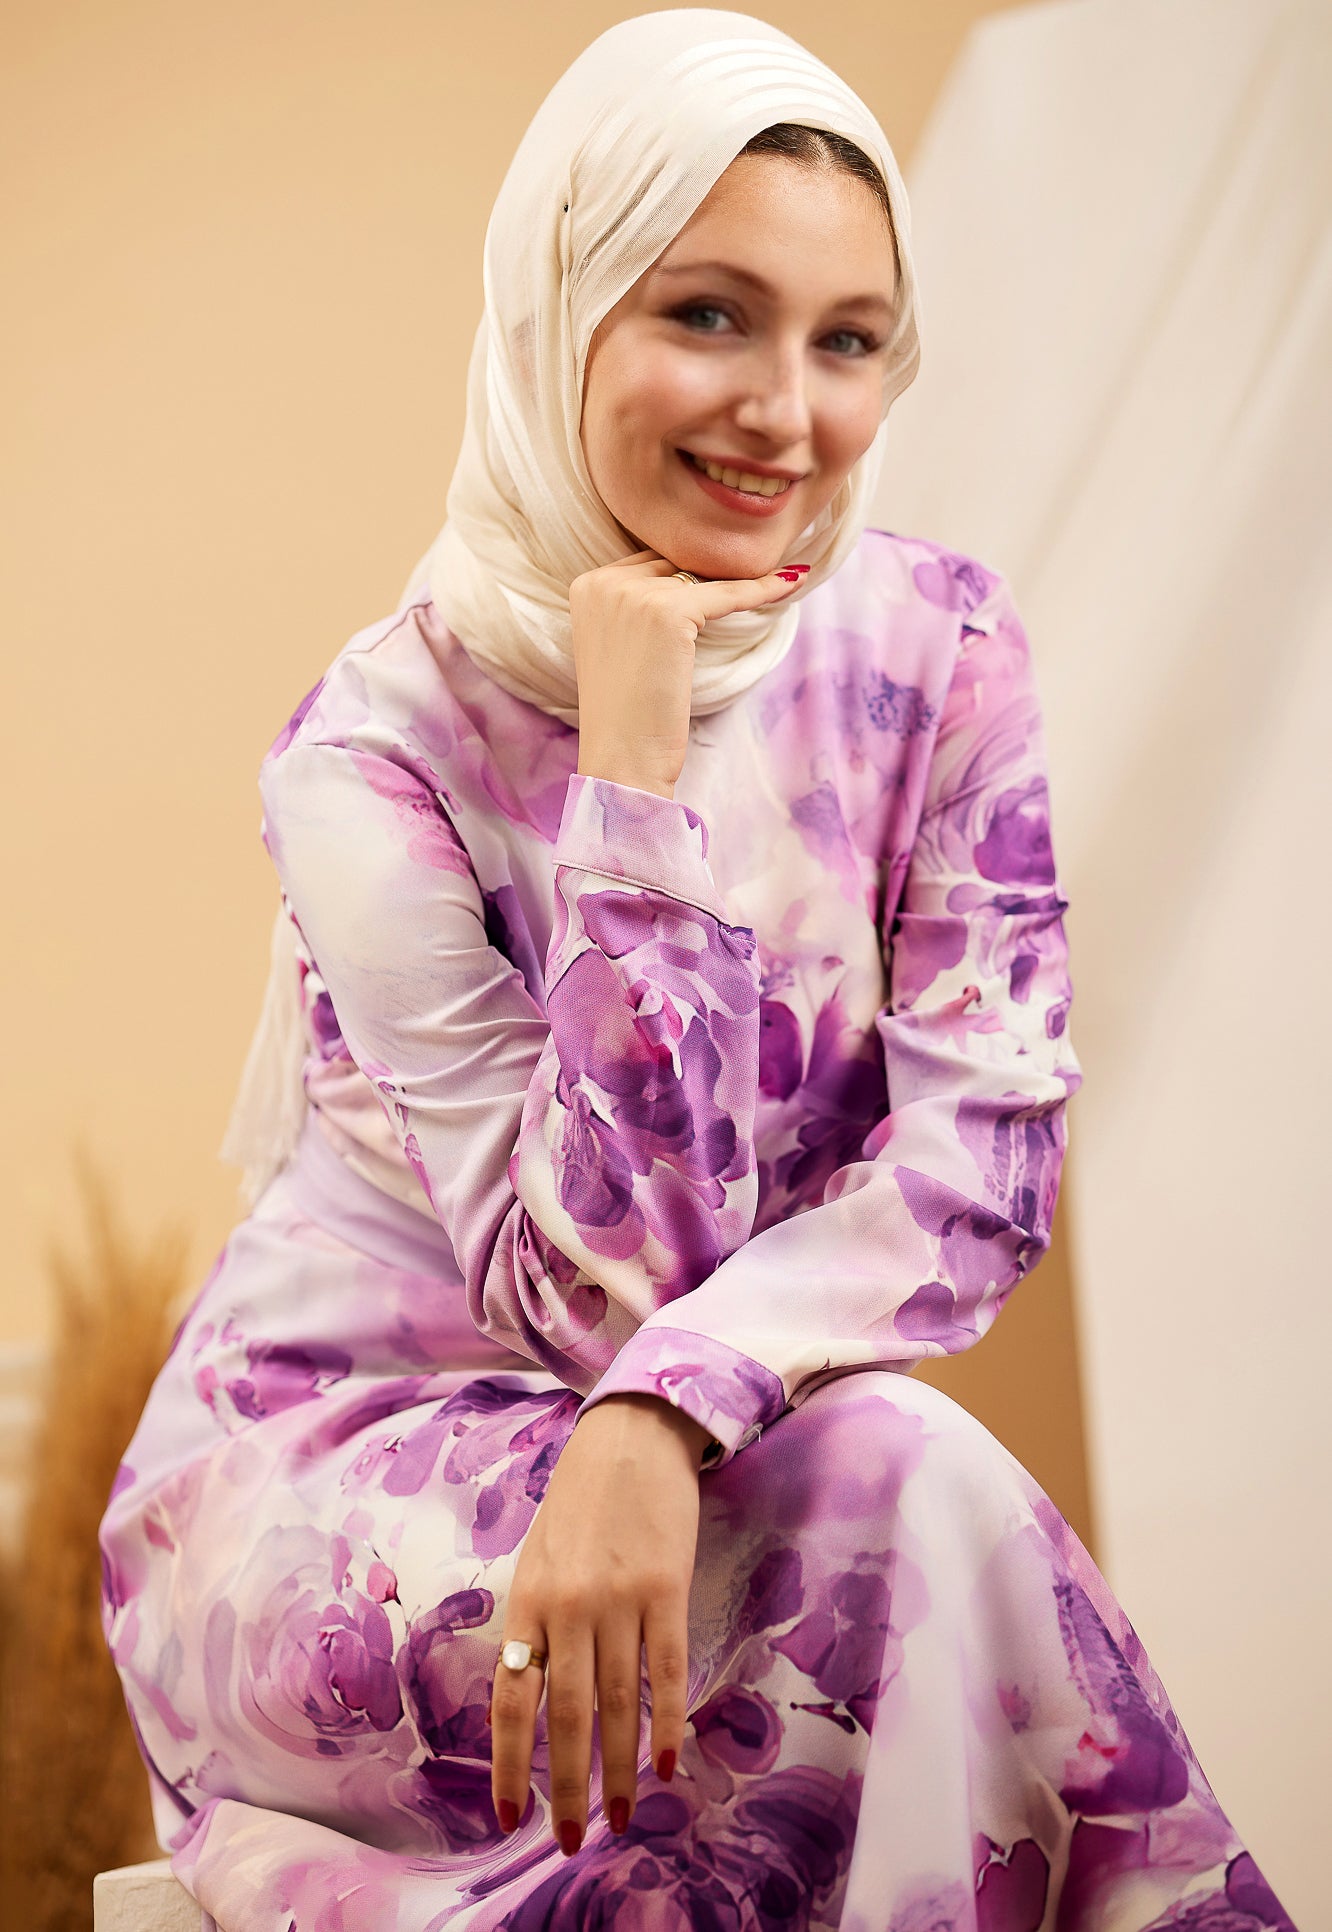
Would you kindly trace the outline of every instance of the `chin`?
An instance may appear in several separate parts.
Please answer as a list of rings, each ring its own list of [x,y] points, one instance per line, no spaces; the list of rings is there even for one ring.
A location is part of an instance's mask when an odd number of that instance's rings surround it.
[[[757,578],[779,567],[793,538],[789,533],[765,528],[761,537],[732,532],[711,531],[695,526],[683,528],[677,527],[662,532],[661,540],[648,540],[677,566],[706,579],[740,579]]]

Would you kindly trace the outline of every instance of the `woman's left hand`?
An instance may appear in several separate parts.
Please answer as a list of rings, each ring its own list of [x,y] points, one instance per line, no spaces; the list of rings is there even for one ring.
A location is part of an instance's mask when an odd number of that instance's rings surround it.
[[[504,1618],[504,1639],[521,1638],[548,1655],[545,1677],[536,1664],[516,1672],[497,1664],[492,1695],[492,1795],[502,1829],[513,1830],[527,1805],[536,1717],[545,1683],[553,1825],[565,1854],[578,1850],[587,1826],[594,1694],[600,1721],[603,1808],[613,1830],[622,1831],[634,1807],[637,1788],[644,1643],[651,1690],[651,1757],[660,1774],[668,1777],[683,1743],[688,1672],[687,1610],[697,1545],[699,1463],[712,1439],[702,1426],[658,1396],[627,1393],[608,1396],[583,1414],[565,1445],[520,1552]]]

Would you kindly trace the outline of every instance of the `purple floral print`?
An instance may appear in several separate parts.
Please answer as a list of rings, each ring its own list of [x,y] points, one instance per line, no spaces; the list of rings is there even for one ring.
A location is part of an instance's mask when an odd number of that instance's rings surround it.
[[[183,1325],[134,1436],[102,1524],[105,1629],[142,1747],[159,1836],[183,1882],[226,1932],[692,1932],[1149,1932],[1294,1932],[1215,1798],[1134,1630],[1072,1530],[1027,1473],[968,1413],[910,1373],[922,1359],[975,1346],[1049,1245],[1077,1065],[1067,1026],[1071,993],[1031,651],[1003,577],[939,545],[870,530],[840,571],[803,602],[794,647],[764,680],[695,727],[674,799],[577,773],[577,732],[506,694],[473,663],[425,596],[353,638],[271,745],[260,772],[265,836],[299,945],[309,1111],[300,1151],[231,1236]],[[690,1617],[688,1732],[674,1782],[654,1780],[643,1711],[638,1805],[622,1838],[601,1819],[597,1724],[587,1842],[566,1861],[552,1839],[545,1709],[538,1716],[529,1807],[510,1839],[493,1818],[486,1708],[513,1570],[568,1435],[591,1405],[624,1391],[657,1395],[709,1431]]]

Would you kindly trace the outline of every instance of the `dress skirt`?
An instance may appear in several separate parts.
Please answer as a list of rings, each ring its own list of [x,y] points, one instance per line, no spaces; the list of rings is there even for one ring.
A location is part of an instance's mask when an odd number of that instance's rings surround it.
[[[1216,1800],[1141,1643],[1083,1545],[1029,1473],[955,1400],[904,1373],[860,1369],[823,1385],[700,1483],[700,1527],[689,1616],[689,1722],[676,1776],[664,1785],[650,1766],[645,1669],[638,1805],[618,1839],[602,1817],[596,1724],[586,1842],[567,1859],[552,1838],[544,1702],[537,1720],[531,1801],[514,1835],[501,1834],[491,1804],[487,1707],[515,1562],[580,1403],[576,1392],[475,1333],[443,1231],[357,1177],[310,1126],[296,1157],[232,1234],[178,1334],[127,1453],[103,1521],[104,1624],[150,1779],[156,1830],[178,1876],[222,1932],[567,1932],[790,1932],[1263,1932],[1292,1925]]]

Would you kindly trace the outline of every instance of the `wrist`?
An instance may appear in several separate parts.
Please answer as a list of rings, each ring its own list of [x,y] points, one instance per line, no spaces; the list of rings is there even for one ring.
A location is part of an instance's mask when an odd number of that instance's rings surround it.
[[[603,1397],[594,1407],[588,1410],[578,1426],[583,1426],[599,1412],[615,1411],[615,1417],[607,1416],[602,1426],[607,1428],[615,1420],[637,1412],[651,1425],[666,1428],[686,1445],[696,1467],[716,1440],[704,1426],[664,1397],[647,1391],[617,1391]]]
[[[578,774],[600,779],[656,794],[669,799],[674,799],[674,785],[627,761],[602,758],[590,753],[586,755],[580,753],[577,769]]]

